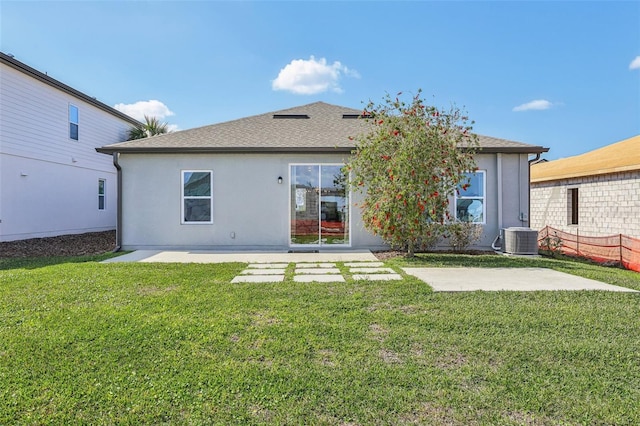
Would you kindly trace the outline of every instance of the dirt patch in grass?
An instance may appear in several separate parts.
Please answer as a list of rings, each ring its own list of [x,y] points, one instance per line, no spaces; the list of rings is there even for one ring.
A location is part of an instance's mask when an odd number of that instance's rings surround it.
[[[464,366],[468,362],[466,358],[463,354],[459,353],[451,353],[446,356],[444,356],[437,360],[436,366],[442,369],[449,369],[458,368]]]
[[[416,252],[416,254],[426,254],[430,253],[437,254],[452,254],[475,255],[496,255],[495,251],[479,250],[466,250],[462,251],[442,250],[435,250],[437,251]],[[391,250],[385,251],[377,251],[372,253],[375,255],[378,260],[383,261],[399,257],[407,257],[407,253],[403,251]]]
[[[383,349],[379,350],[379,356],[383,361],[384,363],[389,364],[400,364],[403,362],[399,355],[396,353],[392,351],[386,349]]]
[[[513,422],[519,425],[530,426],[541,426],[549,424],[560,424],[560,421],[553,421],[552,419],[545,417],[539,418],[530,413],[526,412],[518,411],[511,411],[504,414],[505,418],[506,418],[511,422]]]
[[[381,251],[373,252],[374,255],[378,260],[383,261],[390,259],[392,259],[398,257],[402,257],[406,256],[406,252],[389,250],[390,251]]]
[[[336,366],[335,359],[336,355],[334,351],[328,349],[318,350],[319,360],[320,365],[328,367],[334,367]]]
[[[261,327],[274,325],[280,323],[279,319],[271,316],[267,313],[261,312],[256,312],[252,317],[252,326],[257,327]]]
[[[116,236],[115,231],[100,232],[66,235],[43,238],[38,238],[16,241],[4,242],[0,242],[0,258],[18,258],[41,257],[66,256],[80,256],[102,254],[115,250]]]
[[[371,332],[373,339],[382,342],[386,338],[389,333],[388,329],[378,324],[371,324],[369,327],[369,331]]]
[[[443,407],[430,402],[425,403],[414,412],[405,414],[401,418],[402,423],[413,424],[430,424],[448,426],[467,424],[472,425],[478,424],[475,422],[464,423],[456,419],[454,409],[447,407]]]

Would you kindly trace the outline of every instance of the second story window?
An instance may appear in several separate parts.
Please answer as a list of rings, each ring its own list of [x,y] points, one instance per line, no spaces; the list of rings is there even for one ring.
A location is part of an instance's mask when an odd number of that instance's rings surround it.
[[[78,129],[79,116],[78,107],[73,105],[69,105],[69,138],[75,140],[79,140],[79,127]]]

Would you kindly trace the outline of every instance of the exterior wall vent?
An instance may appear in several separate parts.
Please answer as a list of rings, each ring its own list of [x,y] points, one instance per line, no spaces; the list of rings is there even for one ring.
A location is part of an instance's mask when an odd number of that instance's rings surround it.
[[[503,249],[505,253],[511,254],[538,255],[538,232],[530,228],[520,227],[512,227],[504,229],[504,244]]]

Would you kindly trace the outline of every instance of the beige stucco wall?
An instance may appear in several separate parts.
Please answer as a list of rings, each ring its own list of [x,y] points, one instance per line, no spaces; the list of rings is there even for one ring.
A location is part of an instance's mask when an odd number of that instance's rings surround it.
[[[289,164],[312,163],[344,163],[346,159],[342,154],[134,154],[121,154],[119,162],[122,168],[123,187],[122,204],[123,208],[122,245],[124,249],[289,249]],[[526,154],[483,154],[476,159],[479,169],[486,172],[486,222],[482,239],[474,248],[489,248],[501,227],[527,226],[529,169]],[[213,174],[213,224],[181,224],[181,170],[211,170]],[[353,197],[351,211],[351,248],[384,248],[382,242],[364,229],[358,208],[352,205],[359,200]],[[276,183],[279,176],[283,177],[283,184]],[[497,207],[502,202],[501,215]]]
[[[324,155],[248,154],[215,154],[181,155],[158,154],[154,155],[120,155],[124,187],[122,201],[123,205],[122,244],[125,249],[163,248],[186,249],[284,249],[289,247],[289,164],[294,163],[344,163],[343,155]],[[211,170],[213,174],[213,224],[181,224],[181,170]],[[358,209],[352,207],[351,220],[351,247],[382,247],[381,241],[363,230]],[[282,185],[277,182],[279,175],[284,179]]]
[[[528,219],[529,211],[529,171],[528,156],[524,154],[486,154],[476,156],[476,162],[479,170],[486,171],[486,222],[483,226],[484,230],[482,239],[472,248],[485,249],[490,248],[493,241],[499,234],[501,228],[516,227],[525,227],[529,225]]]
[[[531,212],[532,226],[541,229],[545,226],[550,226],[563,231],[589,236],[603,236],[619,234],[640,238],[640,171],[636,171],[537,183],[531,183]],[[572,188],[578,188],[578,225],[569,225],[569,215],[568,190]]]

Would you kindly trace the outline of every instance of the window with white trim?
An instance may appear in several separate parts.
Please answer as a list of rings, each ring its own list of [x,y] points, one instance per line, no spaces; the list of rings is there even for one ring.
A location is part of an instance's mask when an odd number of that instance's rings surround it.
[[[69,138],[75,140],[79,140],[79,112],[77,107],[69,103]]]
[[[98,182],[98,210],[105,210],[106,204],[106,180],[104,179],[99,179]]]
[[[486,206],[485,199],[485,192],[486,184],[485,171],[479,171],[472,173],[464,173],[465,177],[456,188],[455,207],[455,216],[457,220],[465,222],[477,223],[481,224],[485,223]]]
[[[212,224],[212,171],[208,170],[188,170],[182,172],[182,224]]]

